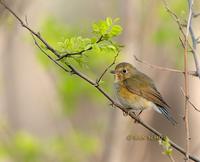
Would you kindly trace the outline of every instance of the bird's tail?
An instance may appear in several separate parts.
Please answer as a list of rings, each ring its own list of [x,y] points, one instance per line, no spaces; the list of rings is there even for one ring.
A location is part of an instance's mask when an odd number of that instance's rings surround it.
[[[170,121],[173,125],[176,125],[177,123],[173,118],[168,109],[165,109],[167,108],[157,106],[159,112],[164,115],[164,117]]]

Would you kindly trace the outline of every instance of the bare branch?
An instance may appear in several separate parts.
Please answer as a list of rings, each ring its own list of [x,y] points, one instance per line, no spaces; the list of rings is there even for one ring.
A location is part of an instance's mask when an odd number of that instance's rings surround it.
[[[200,109],[196,107],[190,99],[188,101],[191,106],[198,112],[200,112]],[[180,88],[182,93],[184,97],[186,96],[184,91],[182,87]]]
[[[167,2],[164,0],[162,0],[165,8],[166,10],[172,17],[177,24],[181,33],[186,40],[188,45],[191,49],[191,51],[193,55],[195,63],[196,69],[196,77],[197,75],[200,79],[200,65],[199,61],[200,61],[199,57],[196,52],[196,46],[197,42],[194,36],[193,31],[191,26],[190,24],[188,29],[187,28],[187,32],[188,30],[189,29],[190,34],[192,39],[192,43],[193,42],[191,46],[190,41],[189,43],[188,39],[186,39],[186,35],[183,28],[184,27],[181,22],[177,15],[176,14],[176,13],[171,10],[168,6]],[[192,19],[192,17],[191,13],[189,17],[191,19],[187,22],[190,22],[191,25]]]
[[[200,60],[199,55],[197,53],[197,48],[198,38],[196,38],[192,27],[192,15],[191,18],[189,26],[189,30],[192,41],[193,53],[192,51],[194,59],[196,68],[196,71],[199,78],[200,78],[200,61],[199,63]],[[192,7],[191,10],[191,15],[193,11],[192,12]]]
[[[170,68],[160,66],[151,64],[138,58],[138,57],[134,55],[135,60],[140,63],[150,67],[153,68],[165,71],[168,71],[176,73],[180,73],[184,74],[186,72],[183,71]],[[194,71],[189,71],[188,74],[194,76],[196,76],[196,72]]]
[[[119,54],[119,52],[117,52],[114,58],[112,63],[105,69],[98,79],[97,79],[96,83],[98,86],[100,82],[107,71],[114,65]]]
[[[124,112],[128,114],[129,114],[130,117],[135,120],[141,125],[148,130],[156,135],[160,138],[163,139],[164,136],[159,132],[158,131],[147,124],[145,123],[140,119],[133,113],[128,112],[128,109],[125,108],[120,105],[116,102],[99,86],[97,86],[96,82],[92,80],[85,75],[80,72],[71,65],[68,64],[66,65],[68,68],[65,67],[59,63],[54,59],[45,51],[41,48],[36,39],[36,38],[40,40],[47,48],[50,51],[56,56],[59,58],[60,58],[60,56],[55,49],[50,46],[41,36],[41,35],[35,32],[26,25],[14,12],[1,1],[0,2],[0,3],[21,23],[22,27],[26,28],[32,35],[35,43],[38,48],[53,62],[67,73],[72,73],[74,74],[95,88],[106,98],[115,106],[122,110]],[[171,146],[181,153],[181,154],[185,155],[187,153],[182,148],[172,141],[170,141]],[[197,158],[191,155],[189,155],[189,158],[194,161],[197,162],[199,162],[200,160]]]
[[[188,101],[193,108],[197,111],[200,112],[200,108],[199,110],[190,100]]]
[[[168,156],[171,161],[171,162],[175,162],[175,161],[172,155],[170,153]]]
[[[180,30],[184,37],[185,37],[185,35],[182,24],[178,16],[177,16],[175,12],[174,12],[169,8],[167,3],[166,0],[162,0],[165,8],[166,10],[172,17],[177,24]]]
[[[185,100],[185,104],[184,106],[185,110],[184,115],[185,126],[186,136],[186,145],[185,147],[186,151],[185,156],[185,160],[186,162],[189,161],[189,155],[190,147],[189,142],[190,138],[189,125],[189,111],[188,107],[189,95],[189,85],[188,68],[188,43],[189,31],[191,35],[191,31],[192,27],[191,28],[192,20],[192,12],[193,0],[188,0],[189,8],[189,13],[188,17],[186,33],[184,45],[185,46],[184,51],[184,83]],[[198,74],[198,69],[196,69],[197,71]],[[194,58],[195,60],[195,57]]]
[[[34,36],[33,34],[32,36],[35,44],[41,51],[42,52],[53,62],[61,68],[66,72],[68,73],[72,73],[74,72],[70,71],[67,69],[62,65],[52,58],[47,52],[42,49],[42,48],[38,43],[35,37]]]
[[[53,47],[52,47],[42,38],[40,34],[35,32],[30,28],[26,25],[25,24],[16,14],[16,13],[13,12],[6,4],[1,1],[3,0],[0,0],[0,4],[4,6],[10,13],[11,14],[19,21],[22,26],[23,27],[25,28],[34,35],[45,45],[47,49],[51,51],[58,57],[59,57],[59,53],[58,55],[57,51],[55,51]]]

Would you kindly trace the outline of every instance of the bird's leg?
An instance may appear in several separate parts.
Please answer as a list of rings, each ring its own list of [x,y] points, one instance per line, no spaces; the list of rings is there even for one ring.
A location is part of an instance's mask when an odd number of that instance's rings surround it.
[[[140,119],[139,115],[143,112],[143,110],[139,110],[141,111],[135,116],[139,119]],[[138,123],[137,119],[136,121],[135,119],[134,123]]]
[[[138,114],[137,116],[138,118],[141,113],[142,115],[143,110],[141,110]]]
[[[123,111],[123,116],[127,116],[129,114]]]
[[[136,115],[135,110],[130,108],[127,113],[125,112],[123,112],[124,117],[125,116],[130,115],[130,113],[133,113],[135,117],[139,119],[139,115],[141,114],[143,110],[140,111],[138,115]],[[138,122],[135,118],[134,123],[138,123]]]
[[[130,109],[129,107],[128,112],[123,112],[123,115],[126,116],[130,115],[130,113],[134,113],[132,114],[136,115],[134,110],[131,108]]]

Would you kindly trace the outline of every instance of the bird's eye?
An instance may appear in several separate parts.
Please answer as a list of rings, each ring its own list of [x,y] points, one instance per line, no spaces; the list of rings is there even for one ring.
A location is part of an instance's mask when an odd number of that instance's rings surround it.
[[[124,73],[127,73],[127,70],[125,69],[124,68],[122,72]]]

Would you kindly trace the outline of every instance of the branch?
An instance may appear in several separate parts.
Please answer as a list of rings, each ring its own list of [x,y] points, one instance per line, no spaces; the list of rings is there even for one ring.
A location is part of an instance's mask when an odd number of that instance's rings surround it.
[[[171,161],[171,162],[175,162],[175,161],[172,155],[170,153],[168,156]]]
[[[185,41],[185,38],[187,42],[187,43],[190,48],[191,48],[191,52],[192,52],[195,63],[196,71],[196,75],[194,76],[198,76],[200,79],[200,62],[199,62],[200,60],[196,52],[196,46],[198,42],[198,39],[195,39],[193,31],[191,27],[191,25],[189,26],[189,29],[192,40],[192,46],[189,42],[188,39],[186,39],[186,34],[185,33],[183,29],[183,26],[180,20],[176,14],[176,13],[171,10],[168,6],[167,2],[164,0],[162,0],[165,8],[166,10],[172,17],[177,24],[182,35],[183,35]],[[191,24],[192,21],[192,15],[189,16],[190,20],[190,24]],[[192,13],[190,14],[193,14],[193,10]]]
[[[50,51],[59,58],[61,58],[60,57],[56,50],[49,45],[41,36],[40,34],[36,33],[26,25],[23,22],[16,14],[1,1],[0,2],[0,3],[21,23],[22,27],[26,28],[34,36],[34,41],[37,47],[53,62],[67,73],[69,73],[69,72],[77,76],[82,79],[95,88],[106,98],[114,105],[120,109],[124,112],[128,114],[131,118],[135,120],[141,125],[148,130],[159,137],[159,138],[163,139],[164,136],[159,132],[158,131],[142,121],[142,120],[135,116],[135,114],[133,113],[128,112],[128,110],[120,105],[116,102],[94,81],[89,78],[88,77],[77,70],[72,66],[68,64],[67,65],[68,68],[64,67],[61,63],[58,62],[53,58],[45,51],[40,47],[35,37],[39,39],[47,48]],[[179,152],[184,155],[187,153],[182,149],[182,148],[172,141],[170,141],[171,146]],[[200,162],[200,160],[197,158],[191,155],[189,155],[189,158],[194,161],[196,162]],[[50,47],[52,48],[49,48]]]
[[[54,53],[58,58],[59,56],[59,55],[55,49],[48,44],[41,36],[39,33],[34,32],[31,28],[26,25],[25,24],[16,14],[17,13],[13,12],[5,3],[4,4],[2,0],[0,0],[0,4],[6,8],[4,9],[7,9],[10,13],[11,14],[19,21],[22,26],[23,27],[25,28],[34,35],[45,45],[47,49]]]
[[[193,53],[193,57],[195,62],[196,71],[199,78],[200,78],[200,61],[199,63],[200,59],[198,53],[197,55],[197,50],[198,38],[196,38],[192,27],[193,9],[192,10],[193,0],[189,0],[191,14],[190,17],[190,23],[188,27],[189,27],[189,31],[192,41],[193,52],[191,53]]]
[[[161,70],[166,71],[177,73],[181,73],[183,74],[186,72],[179,70],[170,68],[158,66],[159,65],[154,65],[140,59],[136,56],[134,55],[135,60],[140,63],[150,67],[153,68]],[[194,71],[189,71],[188,74],[193,76],[197,76],[196,72]]]
[[[97,79],[96,83],[98,86],[101,81],[106,72],[114,65],[119,54],[119,52],[117,52],[114,58],[112,63],[105,69],[98,79]]]
[[[188,101],[193,108],[197,111],[200,112],[200,108],[199,110],[189,99]]]
[[[192,13],[193,0],[188,0],[189,8],[189,12],[187,24],[185,40],[184,45],[184,73],[185,71],[184,78],[184,83],[185,99],[185,110],[184,119],[185,123],[186,139],[186,146],[185,161],[189,161],[189,153],[190,149],[189,144],[190,137],[189,126],[189,111],[188,107],[189,93],[189,86],[188,69],[188,43],[189,31],[191,34]],[[196,70],[198,70],[197,68]],[[197,72],[198,74],[198,71]]]
[[[180,30],[184,37],[185,37],[185,32],[184,34],[183,26],[179,18],[176,14],[175,12],[174,12],[169,8],[167,3],[166,0],[162,0],[165,8],[166,10],[171,16],[177,24]]]
[[[190,99],[188,101],[191,106],[198,112],[200,112],[200,109],[196,107]],[[180,88],[182,93],[185,98],[186,96],[184,90],[181,88]]]

